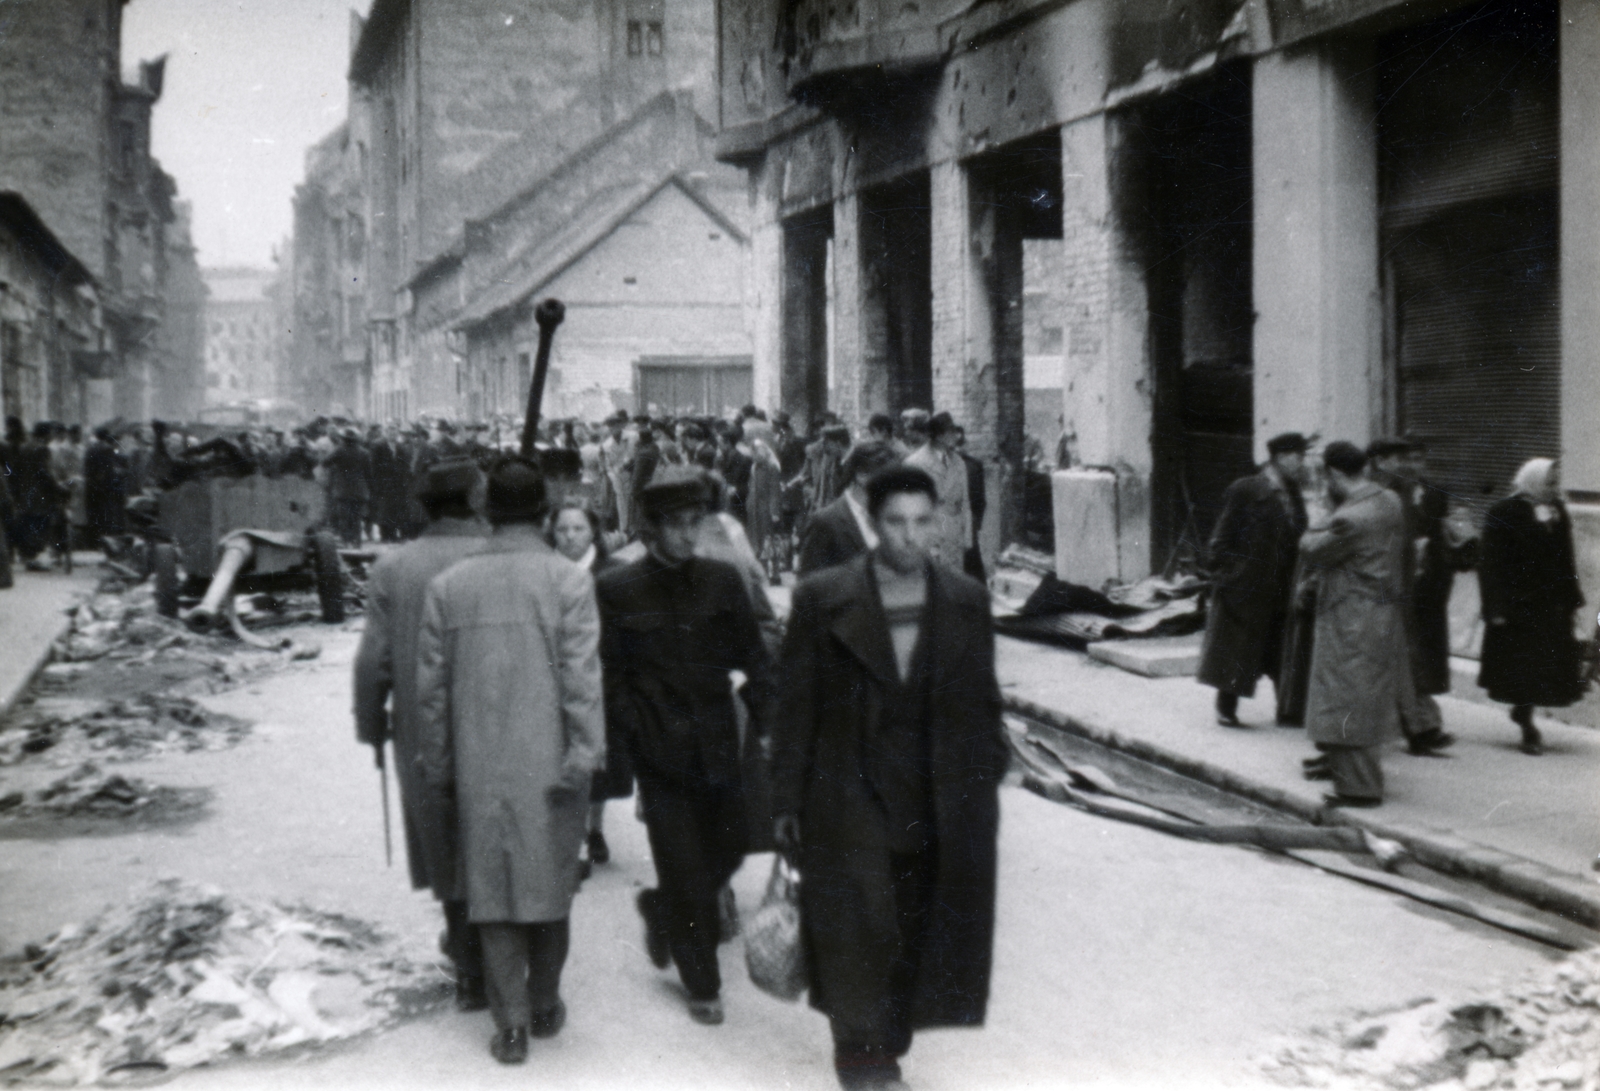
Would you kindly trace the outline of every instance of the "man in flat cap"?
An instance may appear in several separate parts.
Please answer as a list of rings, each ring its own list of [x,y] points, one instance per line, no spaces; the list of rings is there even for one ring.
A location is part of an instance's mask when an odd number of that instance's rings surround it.
[[[458,834],[457,883],[482,946],[486,992],[496,1029],[489,1051],[505,1065],[526,1060],[529,1038],[557,1035],[566,1019],[559,985],[570,941],[569,918],[587,826],[591,776],[605,756],[598,620],[592,576],[547,545],[541,529],[547,506],[544,475],[533,463],[512,457],[489,474],[486,509],[494,531],[482,548],[433,579],[426,590],[417,654],[418,770],[426,787],[454,799]]]
[[[713,1025],[721,1021],[718,893],[741,864],[748,838],[741,769],[741,745],[730,673],[739,670],[748,679],[742,691],[751,715],[750,737],[760,738],[769,723],[773,689],[768,657],[742,576],[732,565],[694,555],[701,524],[712,508],[703,474],[688,468],[662,467],[640,493],[640,530],[648,551],[643,559],[602,572],[598,582],[607,715],[614,732],[628,740],[659,885],[640,894],[637,905],[645,922],[647,953],[659,969],[674,961],[687,994],[690,1017]]]
[[[1224,492],[1223,507],[1207,546],[1206,569],[1213,583],[1197,680],[1217,689],[1216,714],[1219,725],[1240,727],[1237,710],[1240,697],[1252,697],[1261,674],[1278,679],[1284,632],[1290,606],[1298,542],[1308,523],[1300,486],[1308,440],[1299,433],[1283,433],[1267,441],[1268,461],[1257,473],[1234,481]]]
[[[458,458],[430,466],[415,497],[430,520],[418,538],[379,559],[370,572],[365,626],[353,669],[357,741],[374,747],[377,764],[383,766],[385,742],[393,740],[412,888],[431,889],[443,906],[446,922],[445,951],[456,965],[457,1005],[463,1010],[480,1010],[486,1006],[481,955],[476,930],[469,926],[465,896],[456,884],[456,836],[453,808],[423,785],[416,767],[418,728],[416,673],[417,645],[426,588],[433,578],[482,547],[488,529],[475,515],[470,499],[483,482],[477,466],[468,459]]]

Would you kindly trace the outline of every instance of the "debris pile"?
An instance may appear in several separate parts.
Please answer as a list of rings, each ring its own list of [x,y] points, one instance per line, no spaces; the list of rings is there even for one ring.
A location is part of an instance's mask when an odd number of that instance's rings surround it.
[[[1263,1063],[1266,1073],[1288,1086],[1349,1088],[1353,1091],[1405,1091],[1422,1088],[1453,1091],[1593,1091],[1600,1086],[1600,948],[1575,954],[1544,974],[1490,998],[1457,1004],[1428,998],[1398,1010],[1362,1018],[1316,1034],[1311,1041],[1287,1048]]]
[[[239,742],[251,731],[248,722],[208,711],[188,697],[148,692],[131,698],[106,700],[38,699],[0,725],[0,767],[11,766],[37,756],[64,765],[91,757],[101,760],[123,761],[149,757],[160,753],[223,749]]]
[[[0,965],[0,1082],[45,1080],[56,1085],[85,1084],[132,1073],[170,1071],[351,1037],[437,1006],[449,996],[449,980],[437,966],[411,962],[391,940],[363,922],[302,907],[277,906],[231,897],[213,889],[167,879],[82,926],[70,926]]]
[[[143,817],[168,819],[200,809],[210,796],[204,789],[183,789],[152,785],[138,778],[106,773],[93,763],[85,763],[69,774],[32,791],[13,790],[0,796],[0,821],[44,816],[116,818]]]
[[[1099,640],[1136,637],[1177,636],[1198,631],[1204,624],[1203,582],[1189,575],[1169,579],[1156,575],[1131,584],[1110,583],[1102,591],[1063,581],[1056,576],[1054,558],[1013,544],[1000,555],[990,584],[997,631],[1016,637],[1080,648]]]

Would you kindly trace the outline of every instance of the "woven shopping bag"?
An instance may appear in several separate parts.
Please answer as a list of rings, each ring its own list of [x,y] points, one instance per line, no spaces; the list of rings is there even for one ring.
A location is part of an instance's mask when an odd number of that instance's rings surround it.
[[[753,983],[766,993],[786,1001],[795,1001],[807,990],[808,979],[801,932],[798,873],[777,853],[762,904],[744,924],[745,949],[748,972]]]

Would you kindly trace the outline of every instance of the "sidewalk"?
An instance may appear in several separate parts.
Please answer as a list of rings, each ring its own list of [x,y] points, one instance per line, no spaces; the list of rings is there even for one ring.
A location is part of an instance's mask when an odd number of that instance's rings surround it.
[[[1241,703],[1240,714],[1248,729],[1228,729],[1214,723],[1213,691],[1189,677],[1152,679],[1136,676],[1075,651],[1001,637],[996,655],[1007,705],[1071,731],[1312,820],[1354,824],[1405,842],[1422,863],[1471,878],[1594,927],[1600,927],[1600,889],[1590,865],[1600,851],[1600,731],[1541,719],[1548,753],[1537,758],[1518,751],[1519,733],[1502,708],[1449,697],[1440,699],[1446,726],[1459,740],[1443,759],[1411,757],[1398,742],[1384,753],[1387,802],[1377,810],[1325,812],[1321,804],[1326,782],[1307,782],[1301,775],[1301,759],[1314,753],[1301,731],[1274,727],[1272,685],[1264,678],[1255,698]]]
[[[23,694],[37,672],[48,662],[53,642],[68,626],[66,612],[79,594],[92,592],[103,573],[93,554],[81,553],[70,577],[55,570],[45,573],[26,572],[17,565],[14,588],[0,590],[0,716],[4,716]]]

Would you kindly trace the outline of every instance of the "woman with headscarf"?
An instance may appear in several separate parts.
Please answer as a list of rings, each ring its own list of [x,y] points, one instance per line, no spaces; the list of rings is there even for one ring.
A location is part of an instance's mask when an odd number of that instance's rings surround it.
[[[1511,718],[1522,731],[1522,751],[1533,756],[1543,753],[1542,738],[1532,719],[1534,707],[1565,707],[1575,702],[1582,694],[1578,644],[1574,635],[1573,614],[1584,602],[1576,574],[1571,524],[1560,495],[1559,467],[1552,459],[1538,458],[1527,461],[1516,474],[1512,494],[1488,509],[1482,534],[1479,578],[1485,631],[1478,682],[1494,700],[1512,705]]]
[[[623,740],[617,738],[608,720],[606,735],[606,752],[603,767],[594,773],[590,785],[586,856],[582,863],[582,873],[586,878],[593,866],[607,864],[610,859],[609,847],[603,832],[604,808],[609,799],[626,799],[633,794],[633,770]],[[599,517],[591,506],[579,498],[569,498],[557,504],[552,515],[549,540],[558,553],[596,576],[615,564],[606,547]]]

